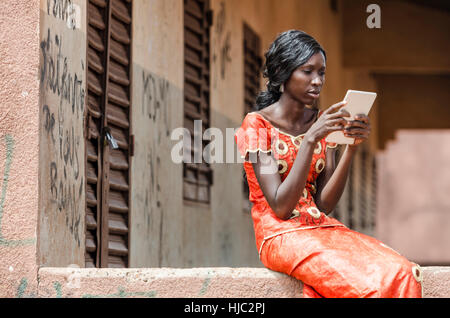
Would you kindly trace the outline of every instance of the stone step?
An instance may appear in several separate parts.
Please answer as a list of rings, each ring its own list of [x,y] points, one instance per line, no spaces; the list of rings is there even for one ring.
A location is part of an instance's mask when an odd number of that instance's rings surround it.
[[[113,297],[126,298],[130,297],[191,298],[210,297],[225,298],[302,298],[302,282],[286,275],[263,268],[239,268],[217,267],[215,268],[191,268],[187,269],[171,268],[146,268],[112,269],[64,268],[40,268],[39,273],[38,297],[48,297],[52,298],[65,297],[71,298],[90,297]],[[433,298],[450,297],[450,267],[423,267],[423,296]]]

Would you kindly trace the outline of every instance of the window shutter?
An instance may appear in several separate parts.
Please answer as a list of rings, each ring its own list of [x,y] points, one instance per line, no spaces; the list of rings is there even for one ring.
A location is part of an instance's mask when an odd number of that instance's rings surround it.
[[[189,151],[191,155],[191,163],[183,163],[183,195],[185,200],[208,203],[210,200],[210,187],[212,184],[212,170],[209,164],[203,161],[202,150],[208,143],[202,140],[203,132],[210,127],[210,28],[212,21],[212,13],[209,8],[209,0],[184,0],[184,53],[185,59],[184,68],[184,127],[190,131],[191,135],[191,147],[186,145],[185,151]],[[194,143],[194,120],[201,120],[201,136],[198,136],[202,141],[202,148],[198,148]],[[202,159],[202,163],[194,163],[194,155],[197,154]]]
[[[341,199],[333,212],[333,216],[352,229],[368,235],[372,235],[375,227],[376,200],[377,194],[377,186],[376,157],[365,147],[361,147],[356,153],[351,165],[347,183]],[[342,150],[338,149],[338,159],[342,154]]]
[[[89,1],[87,15],[88,15],[87,48],[87,78],[88,94],[87,102],[86,153],[86,240],[85,267],[99,267],[100,236],[101,204],[102,152],[101,138],[104,98],[105,81],[106,41],[106,32],[107,10],[105,1]]]
[[[129,143],[134,139],[130,136],[131,78],[131,0],[90,0],[88,14],[88,55],[87,59],[88,71],[88,97],[86,162],[87,168],[86,207],[86,267],[128,267],[129,199],[129,163],[133,144]]]
[[[255,101],[260,89],[260,79],[262,63],[262,59],[260,51],[261,49],[261,42],[260,38],[248,25],[244,23],[244,106],[244,117],[249,112],[256,110],[255,107]]]
[[[261,49],[261,42],[260,38],[248,25],[244,23],[243,30],[243,44],[244,52],[243,51],[244,64],[244,116],[249,112],[256,110],[255,105],[255,101],[260,89],[260,79],[262,63],[262,59],[260,51]],[[244,196],[244,210],[250,211],[251,207],[251,204],[249,200],[249,189],[247,180],[244,176],[243,182]]]

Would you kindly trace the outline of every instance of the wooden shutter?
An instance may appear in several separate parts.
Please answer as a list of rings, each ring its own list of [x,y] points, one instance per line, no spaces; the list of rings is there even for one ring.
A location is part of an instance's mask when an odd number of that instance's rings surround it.
[[[133,140],[130,134],[131,80],[131,0],[90,0],[88,9],[87,58],[88,80],[86,152],[86,181],[86,267],[128,267],[129,239],[129,205],[130,193],[129,188],[130,158],[133,154]]]
[[[244,116],[249,112],[256,110],[255,105],[255,101],[260,89],[260,79],[262,63],[262,59],[260,51],[261,49],[261,42],[260,38],[248,25],[244,23],[243,30],[243,46],[244,50],[243,54],[244,62],[244,112]],[[243,178],[244,200],[244,210],[250,211],[251,207],[251,204],[249,200],[249,189],[246,177]]]
[[[202,120],[202,135],[205,130],[210,127],[210,28],[212,21],[212,13],[209,8],[209,0],[184,0],[184,56],[185,60],[184,67],[184,127],[190,130],[191,136],[191,148],[188,144],[185,151],[190,151],[191,155],[191,163],[183,163],[183,196],[185,200],[208,203],[210,200],[210,187],[212,184],[212,171],[210,165],[203,161],[202,148],[197,148],[194,143],[194,120]],[[194,154],[197,153],[202,157],[202,163],[194,163]],[[203,148],[207,145],[207,141],[202,141]],[[198,138],[202,139],[200,135]]]
[[[372,235],[375,228],[376,198],[377,192],[376,157],[363,145],[356,153],[352,162],[349,172],[348,180],[342,196],[333,212],[333,216],[350,228],[368,235]],[[342,149],[338,148],[337,158],[342,155]]]
[[[256,110],[255,107],[255,100],[260,90],[260,79],[262,63],[261,50],[261,42],[260,38],[248,25],[244,23],[244,94],[244,117],[249,112]]]

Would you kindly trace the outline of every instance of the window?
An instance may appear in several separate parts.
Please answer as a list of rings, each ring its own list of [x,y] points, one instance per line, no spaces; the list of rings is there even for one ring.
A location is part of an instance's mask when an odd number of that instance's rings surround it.
[[[244,117],[249,112],[254,111],[255,100],[260,90],[260,80],[262,64],[261,49],[261,42],[260,38],[248,25],[244,23],[244,97]]]
[[[244,23],[243,30],[243,44],[244,50],[243,54],[244,62],[244,117],[249,112],[255,111],[255,101],[260,89],[260,80],[262,63],[260,38],[248,25]],[[244,210],[250,211],[251,207],[250,201],[248,200],[249,196],[249,186],[245,177],[243,181],[244,197]]]
[[[85,267],[128,267],[129,239],[129,205],[130,191],[129,186],[130,158],[133,154],[133,139],[130,132],[131,96],[130,92],[131,82],[131,0],[90,0],[88,4],[87,57],[87,104],[85,137],[86,143],[86,244]]]
[[[209,7],[209,0],[184,0],[184,7],[184,117],[184,127],[190,131],[191,137],[191,142],[185,145],[185,151],[189,151],[191,156],[190,162],[183,163],[183,198],[188,201],[210,203],[210,188],[212,184],[212,170],[209,164],[203,161],[202,150],[207,144],[201,137],[206,129],[210,127],[210,27],[212,23],[212,13]],[[195,120],[201,120],[201,136],[196,137],[202,140],[202,147],[199,148],[194,142],[194,128]],[[195,156],[201,158],[201,163],[194,162]]]
[[[335,209],[333,212],[333,216],[345,224],[350,228],[371,236],[375,228],[376,199],[377,193],[377,184],[376,157],[363,145],[356,153],[350,168],[348,179],[344,192]],[[339,158],[342,154],[342,149],[338,149],[337,157]]]

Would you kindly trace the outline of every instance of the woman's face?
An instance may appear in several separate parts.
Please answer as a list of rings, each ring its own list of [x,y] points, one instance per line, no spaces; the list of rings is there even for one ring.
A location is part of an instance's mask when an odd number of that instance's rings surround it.
[[[311,105],[319,98],[320,92],[325,81],[325,71],[326,65],[323,53],[320,52],[315,54],[304,64],[295,69],[288,80],[286,82],[284,86],[284,92],[289,94],[291,97],[300,102],[307,105]]]

